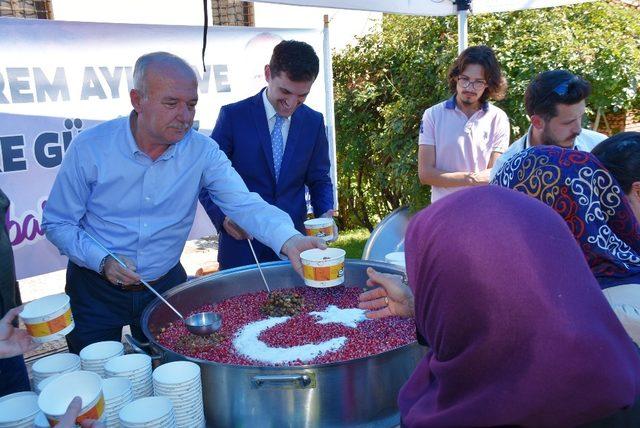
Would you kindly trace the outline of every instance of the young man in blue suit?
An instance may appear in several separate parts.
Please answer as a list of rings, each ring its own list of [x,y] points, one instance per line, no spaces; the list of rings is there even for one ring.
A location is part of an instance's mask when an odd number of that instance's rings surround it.
[[[241,175],[250,191],[258,193],[264,200],[289,214],[297,230],[303,233],[307,212],[305,197],[305,184],[308,188],[315,217],[332,217],[334,204],[328,145],[322,113],[315,111],[303,104],[319,71],[319,59],[311,46],[303,42],[290,40],[281,42],[275,47],[269,63],[265,67],[266,88],[250,98],[222,107],[211,136],[230,159],[235,170]],[[202,192],[199,199],[219,233],[218,261],[222,270],[255,263],[246,239],[250,236],[223,213],[206,192]],[[280,260],[278,256],[268,247],[254,240],[253,245],[260,262]]]

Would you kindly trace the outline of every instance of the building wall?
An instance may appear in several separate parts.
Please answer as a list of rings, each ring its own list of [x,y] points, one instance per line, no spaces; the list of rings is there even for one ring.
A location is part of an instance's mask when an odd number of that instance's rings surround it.
[[[7,16],[23,18],[40,19],[53,19],[53,14],[51,0],[0,0],[0,16]]]
[[[253,3],[244,1],[234,0],[212,0],[211,4],[212,14],[212,24],[215,25],[242,26],[254,26],[255,24],[254,10]]]

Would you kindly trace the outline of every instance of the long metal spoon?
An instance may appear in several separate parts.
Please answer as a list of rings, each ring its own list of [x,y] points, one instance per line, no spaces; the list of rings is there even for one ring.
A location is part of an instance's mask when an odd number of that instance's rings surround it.
[[[267,282],[262,270],[256,254],[254,250],[253,246],[251,242],[251,238],[248,238],[247,240],[255,261],[257,265],[261,276],[269,295],[271,292]]]
[[[202,336],[208,335],[218,330],[221,326],[222,321],[220,315],[214,312],[202,312],[194,314],[186,318],[165,299],[154,288],[141,278],[140,282],[145,286],[176,313],[184,323],[187,328],[191,333]],[[95,238],[91,235],[85,232],[87,236],[91,239],[114,259],[121,266],[126,269],[130,269],[119,258],[105,247]]]

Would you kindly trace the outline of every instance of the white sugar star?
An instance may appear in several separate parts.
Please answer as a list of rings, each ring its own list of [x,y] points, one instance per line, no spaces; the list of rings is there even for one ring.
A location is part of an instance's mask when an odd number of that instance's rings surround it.
[[[334,305],[329,305],[324,311],[318,312],[310,312],[310,315],[313,315],[321,319],[316,323],[320,324],[337,323],[342,324],[348,327],[356,328],[358,323],[367,320],[365,315],[366,311],[358,308],[342,309]]]
[[[285,323],[290,317],[273,317],[254,322],[247,325],[237,334],[233,341],[234,346],[239,353],[257,361],[274,364],[279,364],[297,361],[307,362],[319,356],[329,352],[333,352],[341,348],[347,341],[347,337],[339,337],[315,344],[311,343],[297,346],[287,347],[272,347],[261,341],[259,337],[261,333],[279,324]]]

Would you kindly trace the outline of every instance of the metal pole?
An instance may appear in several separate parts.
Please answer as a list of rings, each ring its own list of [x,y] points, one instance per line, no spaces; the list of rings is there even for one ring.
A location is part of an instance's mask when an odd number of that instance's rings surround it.
[[[460,54],[463,50],[467,48],[468,44],[468,14],[471,7],[471,0],[456,0],[455,3],[457,7],[458,29],[458,54]]]
[[[468,44],[468,19],[467,21],[468,10],[462,10],[457,12],[458,22],[458,55],[467,48]]]
[[[336,152],[335,122],[334,101],[332,63],[331,51],[329,33],[329,19],[328,15],[324,15],[323,40],[323,48],[325,91],[325,109],[326,115],[325,119],[327,138],[328,138],[331,164],[331,179],[333,183],[334,195],[334,209],[337,214],[339,208],[338,201],[337,157]]]

